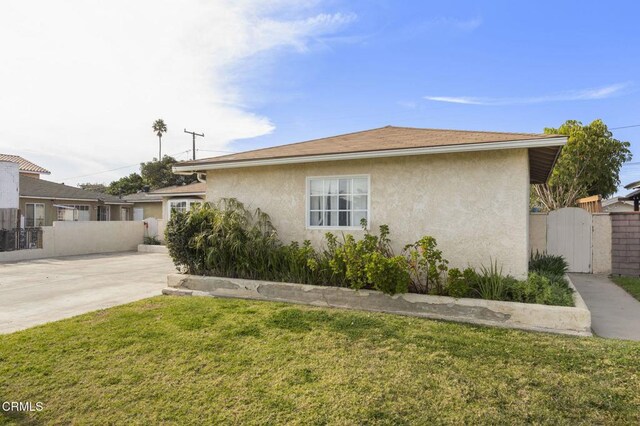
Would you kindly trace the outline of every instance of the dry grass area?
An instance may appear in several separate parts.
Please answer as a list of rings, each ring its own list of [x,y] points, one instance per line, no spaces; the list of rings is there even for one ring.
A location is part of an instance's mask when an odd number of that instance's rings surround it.
[[[284,424],[503,424],[526,423],[565,424],[640,424],[640,343],[589,338],[575,338],[465,325],[388,315],[324,309],[263,302],[202,298],[157,297],[0,337],[0,401],[43,401],[45,410],[37,413],[0,413],[0,423],[65,424]]]

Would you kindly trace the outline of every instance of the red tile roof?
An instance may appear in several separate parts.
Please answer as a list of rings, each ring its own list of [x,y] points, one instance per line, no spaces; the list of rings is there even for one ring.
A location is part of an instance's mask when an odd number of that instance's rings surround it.
[[[42,174],[51,174],[51,172],[46,169],[31,162],[18,155],[0,154],[0,161],[14,162],[19,164],[19,171],[26,172]]]

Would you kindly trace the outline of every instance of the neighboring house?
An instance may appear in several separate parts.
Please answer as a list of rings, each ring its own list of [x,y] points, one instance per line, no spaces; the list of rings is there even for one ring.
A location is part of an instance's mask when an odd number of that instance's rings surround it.
[[[126,201],[132,203],[132,207],[134,220],[143,220],[149,218],[163,219],[162,198],[160,195],[155,195],[149,192],[140,192],[121,197]]]
[[[171,210],[184,211],[189,210],[192,205],[201,204],[205,198],[206,188],[206,183],[200,182],[195,182],[190,184],[167,187],[148,192],[142,192],[125,196],[123,199],[133,203],[133,208],[135,220],[143,220],[151,217],[158,219],[169,218]]]
[[[19,180],[20,210],[24,219],[24,226],[28,227],[35,226],[51,226],[54,221],[108,221],[133,220],[132,209],[133,204],[117,197],[106,194],[88,191],[78,188],[22,175]]]
[[[49,175],[50,171],[27,160],[20,156],[16,155],[4,154],[0,154],[0,161],[5,161],[19,164],[18,165],[19,171],[19,176],[25,176],[34,178],[39,179],[40,175],[44,174]]]
[[[603,211],[608,213],[613,212],[623,212],[634,211],[634,207],[633,202],[624,197],[611,197],[613,198],[603,200],[601,201]]]
[[[640,181],[636,181],[629,184],[625,186],[625,189],[632,189],[633,191],[624,197],[629,200],[633,203],[633,211],[640,211]]]
[[[453,267],[463,268],[497,261],[506,274],[522,277],[527,275],[529,252],[529,184],[546,182],[567,137],[557,135],[464,131],[409,128],[387,126],[382,128],[211,158],[179,163],[172,168],[177,173],[206,173],[206,201],[215,201],[223,197],[234,197],[251,208],[259,208],[269,214],[283,242],[309,240],[319,246],[326,231],[351,233],[361,237],[360,220],[366,219],[372,232],[383,224],[389,224],[394,251],[400,252],[404,244],[413,242],[425,235],[433,235]]]

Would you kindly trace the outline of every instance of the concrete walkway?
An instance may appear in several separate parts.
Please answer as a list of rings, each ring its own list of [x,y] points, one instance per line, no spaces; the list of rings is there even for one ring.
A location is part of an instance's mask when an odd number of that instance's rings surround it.
[[[49,322],[154,296],[160,295],[167,282],[167,274],[176,272],[172,262],[167,254],[128,252],[111,254],[76,256],[0,264],[0,333],[7,333]]]
[[[595,334],[602,337],[633,340],[640,341],[640,302],[610,280],[606,276],[600,275],[570,273],[570,278],[587,305],[592,314],[592,329]]]

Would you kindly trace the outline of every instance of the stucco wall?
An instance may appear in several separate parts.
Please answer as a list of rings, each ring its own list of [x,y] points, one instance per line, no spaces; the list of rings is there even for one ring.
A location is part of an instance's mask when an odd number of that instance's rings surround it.
[[[532,213],[530,216],[530,233],[529,237],[530,247],[530,252],[534,253],[538,252],[542,253],[546,251],[547,245],[546,231],[547,231],[547,213]]]
[[[424,235],[433,235],[452,266],[460,267],[488,265],[491,258],[503,266],[503,272],[521,277],[526,274],[529,251],[528,234],[529,179],[527,150],[522,149],[496,151],[312,163],[280,166],[256,167],[209,171],[207,177],[207,201],[215,201],[222,197],[235,197],[252,208],[260,208],[270,215],[283,241],[310,239],[316,246],[321,244],[325,231],[305,229],[306,178],[310,176],[328,176],[370,174],[371,226],[374,231],[383,223],[390,226],[394,248],[398,253],[406,243],[414,242]],[[357,235],[362,236],[362,231],[353,231]]]
[[[610,274],[612,271],[612,231],[611,216],[607,213],[603,214],[594,214],[592,218],[593,233],[592,236],[592,272],[595,274]]]
[[[137,250],[137,246],[143,242],[144,228],[144,222],[123,221],[103,222],[92,221],[88,222],[81,222],[54,222],[53,226],[43,227],[43,249],[21,250],[9,252],[0,252],[0,262],[4,262],[85,254],[117,252]]]
[[[163,207],[162,209],[163,203],[160,201],[154,202],[134,203],[133,209],[143,208],[143,219],[152,218],[159,219],[163,219]]]

